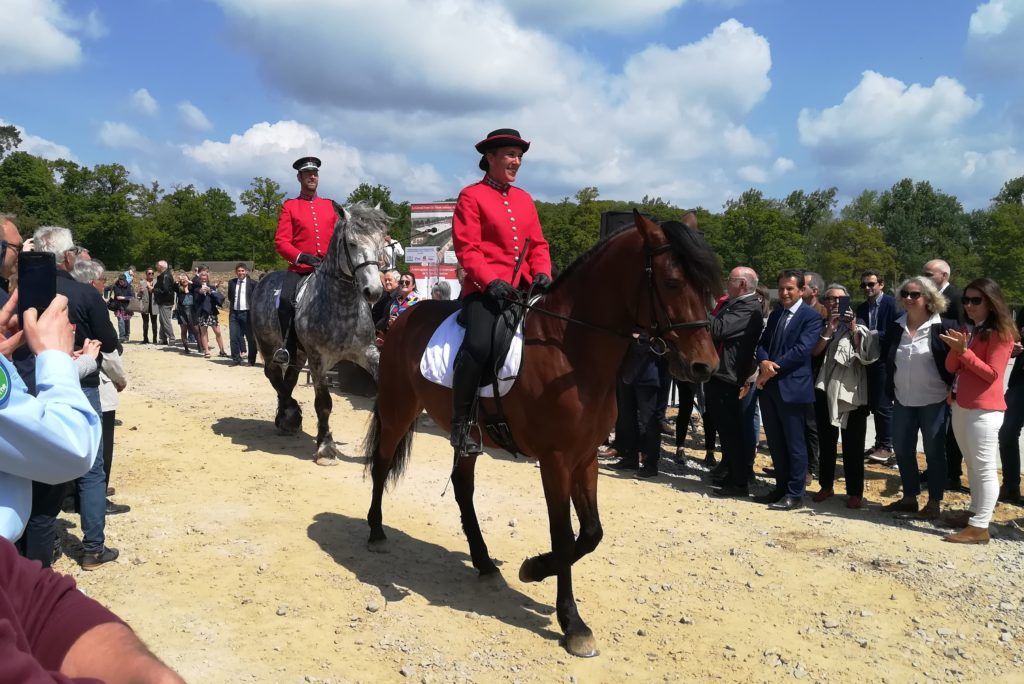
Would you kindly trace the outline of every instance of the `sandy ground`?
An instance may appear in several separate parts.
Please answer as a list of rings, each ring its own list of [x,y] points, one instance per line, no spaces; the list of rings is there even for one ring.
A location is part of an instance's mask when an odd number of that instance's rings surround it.
[[[107,544],[121,549],[119,562],[86,574],[66,555],[56,567],[77,577],[83,589],[121,614],[160,656],[192,682],[550,681],[773,681],[795,678],[811,681],[1024,681],[1024,559],[1019,528],[1011,521],[992,528],[999,538],[984,548],[947,545],[930,525],[897,521],[877,510],[899,490],[895,471],[871,469],[868,511],[848,512],[840,497],[797,513],[776,513],[752,503],[708,498],[702,467],[666,465],[666,475],[651,483],[604,472],[600,485],[605,542],[575,566],[575,586],[581,613],[595,632],[602,654],[595,659],[577,660],[560,649],[554,611],[555,581],[522,585],[516,576],[522,559],[550,548],[538,467],[502,454],[480,459],[476,505],[492,555],[503,565],[506,585],[481,585],[470,564],[452,492],[443,495],[450,461],[446,438],[422,425],[405,480],[385,499],[384,515],[392,551],[384,556],[365,549],[370,491],[359,457],[370,401],[336,395],[332,426],[346,459],[334,469],[314,466],[312,390],[301,382],[296,395],[304,407],[306,435],[279,437],[272,426],[274,397],[260,367],[229,367],[224,359],[205,360],[174,350],[131,343],[125,355],[131,381],[119,411],[113,483],[132,512],[107,519]],[[79,530],[76,517],[66,515],[68,553],[74,557]],[[1021,509],[1000,507],[1001,521],[1021,516]]]

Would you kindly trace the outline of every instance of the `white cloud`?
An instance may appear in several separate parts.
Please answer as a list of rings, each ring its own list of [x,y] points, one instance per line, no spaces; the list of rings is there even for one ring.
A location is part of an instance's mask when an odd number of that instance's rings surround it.
[[[9,123],[0,117],[0,126],[13,125],[20,135],[22,142],[17,149],[21,151],[47,159],[53,160],[62,159],[74,161],[75,157],[68,147],[41,137],[28,133],[25,128],[17,124]]]
[[[1007,78],[1017,80],[1021,78],[1021,46],[1024,41],[1024,0],[991,0],[978,6],[970,19],[968,30],[967,53],[971,67],[982,75],[998,78]]]
[[[652,22],[674,8],[684,5],[687,0],[633,0],[626,2],[619,0],[560,0],[556,2],[549,0],[505,0],[509,10],[522,22],[541,27],[595,28],[620,30]]]
[[[149,141],[135,129],[129,125],[121,122],[104,121],[101,125],[97,134],[97,138],[104,146],[112,148],[123,148],[145,150],[149,145]]]
[[[872,71],[865,71],[860,83],[845,96],[842,103],[819,112],[802,108],[798,118],[798,128],[801,142],[809,147],[826,150],[842,150],[854,155],[860,150],[868,155],[874,147],[898,147],[909,142],[917,142],[948,134],[958,125],[981,109],[981,98],[971,98],[957,80],[942,76],[937,78],[932,86],[910,85]]]
[[[1013,132],[992,130],[980,135],[970,133],[971,119],[982,107],[981,97],[971,97],[957,80],[939,76],[932,86],[911,85],[871,72],[865,72],[861,81],[839,104],[821,111],[801,110],[798,120],[800,139],[821,167],[821,174],[831,183],[842,181],[853,187],[886,187],[902,177],[928,180],[938,187],[955,194],[968,206],[982,206],[1007,179],[1024,174],[1024,157],[1015,146]]]
[[[94,9],[87,15],[85,19],[80,22],[81,30],[87,38],[96,39],[102,38],[108,35],[109,31],[102,19],[98,11]]]
[[[152,96],[146,88],[140,88],[132,93],[130,97],[131,106],[138,112],[151,116],[157,114],[159,107],[157,101]]]
[[[205,131],[212,130],[213,125],[203,112],[196,106],[188,101],[182,101],[177,106],[182,122],[189,128],[196,131]]]
[[[581,61],[569,50],[543,32],[520,26],[506,7],[493,0],[445,0],[438,2],[403,0],[355,3],[339,0],[300,5],[284,0],[218,0],[245,46],[255,52],[268,79],[281,90],[305,102],[357,109],[393,108],[449,112],[492,107],[520,106],[541,97],[557,97],[583,76]],[[295,45],[316,45],[315,59]]]
[[[417,193],[434,198],[445,191],[438,172],[428,164],[418,164],[401,155],[365,153],[343,142],[323,136],[312,127],[295,121],[280,121],[275,123],[264,122],[253,125],[243,133],[232,135],[227,142],[207,140],[197,145],[187,145],[182,148],[183,155],[192,162],[197,163],[233,187],[244,188],[254,176],[274,177],[289,193],[296,187],[295,174],[290,165],[300,156],[313,155],[321,158],[321,192],[341,202],[360,182],[383,183],[409,193]]]
[[[1015,13],[1019,12],[1023,3],[1019,0],[992,0],[978,6],[969,21],[969,35],[973,37],[998,35],[1004,32],[1010,24]]]
[[[62,3],[57,0],[0,0],[0,47],[0,73],[17,73],[52,70],[77,65],[81,58],[81,45],[71,34],[78,24],[65,11]]]

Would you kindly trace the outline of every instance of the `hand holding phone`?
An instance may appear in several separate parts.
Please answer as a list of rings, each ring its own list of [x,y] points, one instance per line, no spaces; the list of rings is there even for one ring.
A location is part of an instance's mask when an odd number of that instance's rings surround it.
[[[42,252],[21,252],[18,258],[18,290],[19,294],[18,307],[19,320],[24,321],[24,314],[27,310],[35,308],[38,315],[45,311],[56,295],[56,262],[53,254]]]
[[[50,305],[39,315],[34,307],[27,309],[21,321],[22,329],[31,351],[36,355],[49,350],[58,350],[70,355],[74,348],[74,331],[68,319],[68,299],[62,295],[56,295]]]

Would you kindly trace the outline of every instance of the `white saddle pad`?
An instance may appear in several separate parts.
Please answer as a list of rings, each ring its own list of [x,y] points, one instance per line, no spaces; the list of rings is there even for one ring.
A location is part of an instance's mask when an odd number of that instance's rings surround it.
[[[436,384],[451,388],[453,379],[453,366],[455,357],[463,342],[465,329],[457,323],[458,310],[446,318],[434,332],[421,358],[420,371],[424,378]],[[520,368],[523,352],[523,333],[521,324],[517,329],[504,363],[498,373],[498,387],[500,396],[505,396],[513,385]],[[487,385],[480,388],[480,397],[494,397],[492,385]]]

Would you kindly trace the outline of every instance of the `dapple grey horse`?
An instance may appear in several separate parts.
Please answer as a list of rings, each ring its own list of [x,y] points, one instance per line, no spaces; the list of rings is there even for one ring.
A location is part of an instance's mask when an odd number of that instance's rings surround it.
[[[315,407],[318,419],[315,460],[318,465],[336,465],[339,452],[330,431],[329,419],[333,404],[326,375],[339,361],[347,360],[364,367],[376,380],[379,354],[374,342],[375,333],[370,306],[381,297],[383,290],[379,273],[379,257],[391,218],[378,208],[359,201],[347,209],[334,204],[338,218],[332,239],[322,263],[306,281],[296,302],[294,328],[299,349],[287,367],[269,361],[275,350],[282,346],[282,335],[277,308],[277,299],[284,276],[280,271],[270,273],[260,280],[253,294],[252,319],[254,334],[265,363],[265,374],[277,392],[278,398],[275,426],[286,435],[300,431],[302,420],[301,407],[291,395],[303,365],[308,360],[315,388]]]

